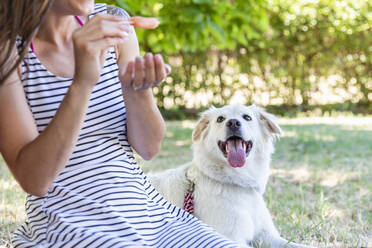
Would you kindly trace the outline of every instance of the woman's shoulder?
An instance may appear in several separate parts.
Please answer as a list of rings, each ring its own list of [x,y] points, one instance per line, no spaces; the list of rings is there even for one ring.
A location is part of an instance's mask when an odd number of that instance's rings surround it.
[[[130,15],[123,9],[119,7],[110,5],[107,5],[107,12],[108,14],[120,17],[127,19],[131,18],[130,17]]]
[[[94,7],[94,11],[93,12],[90,16],[100,13],[104,14],[108,14],[121,17],[127,19],[131,18],[130,17],[130,15],[123,9],[119,7],[111,5],[108,5],[104,3],[96,3]]]

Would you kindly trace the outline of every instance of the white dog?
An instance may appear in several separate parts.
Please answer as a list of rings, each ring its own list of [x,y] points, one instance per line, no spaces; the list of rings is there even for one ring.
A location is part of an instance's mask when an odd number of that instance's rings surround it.
[[[184,204],[185,195],[189,190],[193,191],[194,203],[194,215],[201,220],[212,227],[220,233],[237,242],[243,247],[307,247],[289,242],[281,237],[274,225],[270,214],[264,201],[263,196],[268,178],[271,156],[274,151],[273,142],[282,132],[273,115],[266,112],[256,105],[248,106],[237,105],[218,108],[213,107],[203,113],[193,132],[193,161],[175,169],[171,169],[159,174],[149,176],[150,180],[158,191],[169,201],[182,208]]]

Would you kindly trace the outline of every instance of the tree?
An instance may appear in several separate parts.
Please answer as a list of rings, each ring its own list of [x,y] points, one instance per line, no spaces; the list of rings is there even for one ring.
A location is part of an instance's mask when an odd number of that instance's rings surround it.
[[[166,0],[159,1],[151,0],[126,1],[119,0],[106,2],[121,6],[132,15],[157,16],[162,24],[155,30],[137,30],[142,50],[161,53],[168,59],[173,68],[172,78],[155,90],[159,105],[163,107],[177,106],[183,108],[197,108],[212,104],[220,105],[227,104],[236,93],[243,95],[247,102],[258,102],[257,98],[265,94],[268,104],[282,104],[298,106],[305,110],[322,103],[317,99],[321,81],[328,83],[327,87],[349,94],[343,98],[350,103],[341,108],[372,112],[372,66],[371,7],[371,2],[360,0],[324,0],[314,1],[304,0],[300,1],[260,0],[256,1],[238,0]],[[333,75],[338,75],[338,80],[325,81]]]

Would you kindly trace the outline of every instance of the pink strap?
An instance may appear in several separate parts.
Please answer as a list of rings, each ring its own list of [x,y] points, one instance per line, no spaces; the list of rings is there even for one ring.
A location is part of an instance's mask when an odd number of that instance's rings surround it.
[[[80,25],[83,26],[84,26],[84,24],[78,16],[75,16],[75,18]],[[31,40],[30,46],[33,53],[35,53],[33,42]]]
[[[31,49],[34,54],[35,52],[33,42],[31,40],[30,45]]]
[[[75,16],[75,18],[81,26],[84,26],[84,24],[78,16]]]

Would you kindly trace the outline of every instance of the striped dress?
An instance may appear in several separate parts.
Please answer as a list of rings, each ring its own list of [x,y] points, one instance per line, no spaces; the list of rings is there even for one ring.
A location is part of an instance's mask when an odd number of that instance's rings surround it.
[[[233,243],[226,239],[185,211],[165,201],[147,180],[144,174],[136,162],[126,136],[126,110],[123,98],[114,49],[110,49],[98,82],[92,92],[87,112],[77,143],[69,160],[64,169],[55,180],[45,197],[27,196],[26,206],[27,221],[16,230],[11,244],[16,248],[27,247],[97,247],[101,248],[130,247],[238,247]],[[71,84],[72,79],[55,76],[45,68],[30,49],[22,64],[22,81],[27,100],[35,120],[39,132],[43,131],[52,119]],[[106,12],[106,5],[97,4],[94,13]]]

